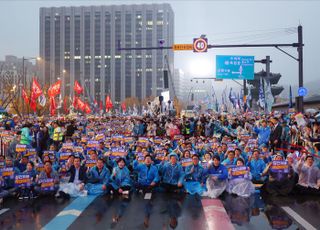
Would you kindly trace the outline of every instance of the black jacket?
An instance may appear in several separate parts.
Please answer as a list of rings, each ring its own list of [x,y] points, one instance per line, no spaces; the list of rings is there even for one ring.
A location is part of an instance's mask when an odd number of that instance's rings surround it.
[[[282,128],[282,127],[279,123],[278,125],[275,129],[271,131],[270,137],[270,141],[273,146],[275,140],[278,140],[278,143],[274,146],[280,146],[281,144]]]
[[[79,171],[79,180],[83,182],[84,183],[88,182],[87,181],[87,176],[86,171],[88,169],[84,166],[80,166]],[[73,183],[75,178],[76,171],[74,166],[72,165],[69,170],[70,176],[69,183]]]

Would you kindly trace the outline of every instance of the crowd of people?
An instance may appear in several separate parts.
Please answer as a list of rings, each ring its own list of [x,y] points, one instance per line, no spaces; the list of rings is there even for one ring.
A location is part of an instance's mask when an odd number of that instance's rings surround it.
[[[103,194],[117,195],[129,197],[132,192],[144,193],[161,192],[186,193],[214,198],[218,197],[224,192],[247,198],[258,189],[270,196],[286,196],[292,194],[301,194],[320,195],[320,124],[312,114],[294,114],[276,113],[265,115],[256,113],[234,114],[211,114],[207,113],[192,118],[160,116],[121,116],[87,117],[82,116],[64,117],[38,117],[20,118],[16,116],[0,121],[1,152],[0,161],[0,197],[12,196],[22,200],[44,195],[50,195],[62,198]]]

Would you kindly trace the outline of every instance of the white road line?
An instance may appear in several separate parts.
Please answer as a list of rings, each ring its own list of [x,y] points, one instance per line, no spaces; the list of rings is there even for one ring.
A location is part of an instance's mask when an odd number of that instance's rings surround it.
[[[304,228],[308,230],[318,230],[314,227],[304,219],[297,213],[289,207],[285,206],[286,207],[280,207],[295,220]]]
[[[9,210],[9,208],[5,208],[0,210],[0,215],[1,215]]]

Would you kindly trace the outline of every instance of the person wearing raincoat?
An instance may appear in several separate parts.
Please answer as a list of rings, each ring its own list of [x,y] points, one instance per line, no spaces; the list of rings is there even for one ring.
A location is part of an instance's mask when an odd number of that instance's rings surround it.
[[[192,195],[197,194],[201,195],[205,190],[206,171],[199,163],[199,156],[195,153],[192,157],[192,165],[187,166],[185,170],[185,181],[184,185],[185,189],[188,193]]]
[[[176,153],[173,153],[169,154],[169,162],[162,162],[159,166],[159,171],[162,176],[162,181],[161,186],[167,191],[171,191],[171,192],[180,190],[183,186],[183,182],[185,174],[184,173],[182,166],[176,161],[178,161],[178,157]]]
[[[213,159],[213,164],[209,165],[207,173],[208,173],[208,177],[206,183],[207,191],[202,194],[203,196],[207,196],[211,198],[216,198],[220,196],[224,191],[226,189],[228,174],[227,168],[223,165],[220,162],[220,157],[218,156],[214,156]]]
[[[107,192],[110,175],[110,171],[109,170],[104,164],[104,160],[100,157],[97,161],[96,166],[92,167],[88,173],[88,177],[87,182],[88,182],[85,187],[85,188],[88,192],[89,195],[93,195],[105,193]]]
[[[150,155],[148,154],[144,156],[144,163],[139,164],[137,160],[136,159],[133,163],[133,168],[138,174],[138,179],[136,187],[137,189],[141,189],[144,191],[152,191],[153,188],[158,184],[160,180],[157,167],[152,164],[152,160]]]
[[[229,180],[227,186],[226,191],[231,194],[235,194],[242,197],[248,197],[255,192],[255,187],[251,181],[252,177],[249,168],[245,166],[245,163],[243,159],[239,158],[238,158],[236,162],[236,167],[232,168],[229,168]]]
[[[117,161],[117,166],[113,168],[113,169],[112,173],[110,177],[110,181],[111,189],[112,193],[122,194],[124,195],[128,195],[131,189],[132,183],[131,184],[130,172],[126,165],[124,158],[119,158]]]

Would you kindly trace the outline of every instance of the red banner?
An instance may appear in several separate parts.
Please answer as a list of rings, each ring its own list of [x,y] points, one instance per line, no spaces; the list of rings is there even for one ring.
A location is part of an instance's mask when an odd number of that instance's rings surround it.
[[[29,104],[29,98],[24,88],[22,90],[22,96],[26,104]]]
[[[59,94],[60,94],[61,84],[61,80],[58,80],[57,82],[50,86],[50,88],[48,90],[48,95],[49,97],[53,97]]]
[[[91,113],[91,109],[88,103],[85,103],[85,105],[84,109],[85,113],[90,114]]]
[[[33,78],[33,80],[31,90],[31,98],[35,100],[41,95],[42,95],[42,91],[39,84],[35,78]]]
[[[56,108],[56,104],[55,100],[53,96],[51,96],[50,99],[50,112],[51,116],[54,116],[55,114]]]
[[[121,105],[122,111],[125,112],[126,112],[126,105],[124,101]]]
[[[65,97],[63,103],[64,112],[67,114],[69,113],[69,110],[67,104],[67,97]]]
[[[109,94],[106,98],[106,112],[108,112],[113,106],[112,102],[109,96]]]
[[[84,111],[85,107],[85,103],[79,98],[77,98],[77,108],[81,110],[82,111]]]
[[[83,93],[83,88],[78,81],[75,81],[74,84],[74,91],[78,94],[79,94]]]

